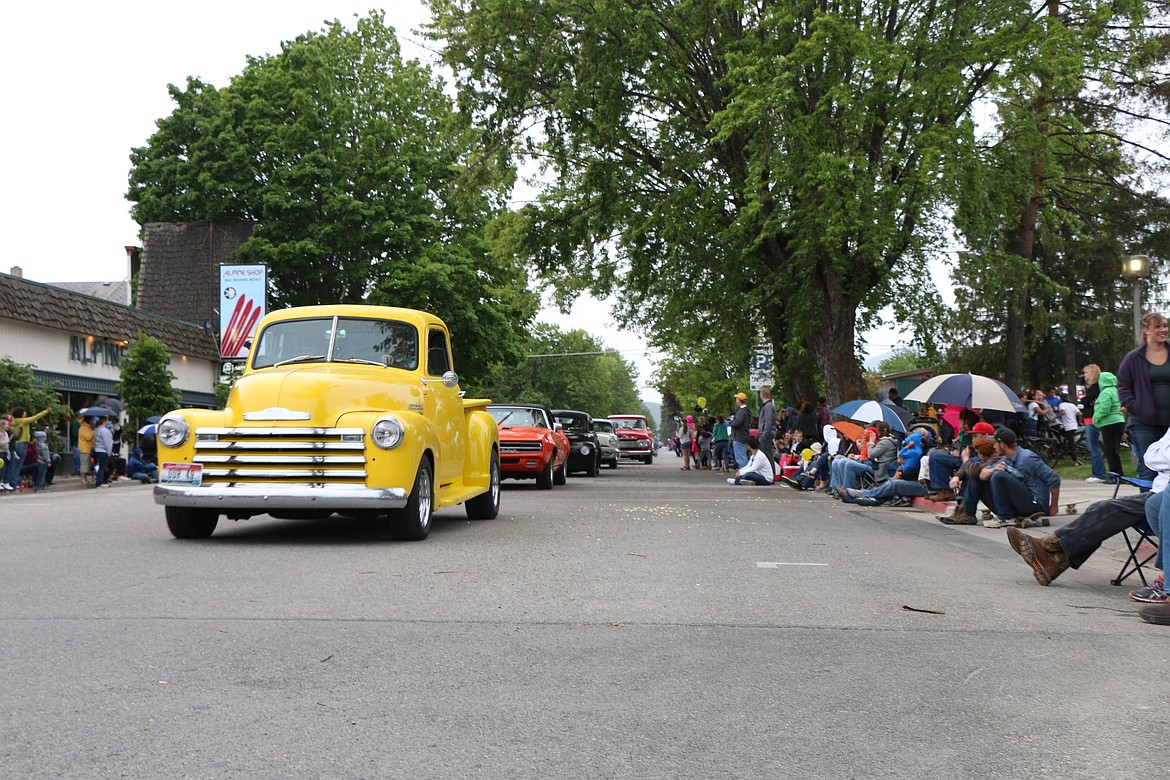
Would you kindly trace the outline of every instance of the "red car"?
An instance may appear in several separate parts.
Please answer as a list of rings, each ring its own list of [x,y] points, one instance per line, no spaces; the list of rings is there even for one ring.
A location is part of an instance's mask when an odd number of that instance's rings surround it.
[[[554,485],[564,485],[567,477],[567,463],[570,449],[568,440],[548,408],[538,404],[489,404],[486,409],[495,419],[499,430],[500,448],[500,470],[502,478],[521,479],[535,479],[538,489],[549,489]]]
[[[622,458],[640,460],[647,464],[651,464],[653,460],[653,438],[645,417],[641,415],[610,415],[608,419],[613,421],[619,441],[620,453]]]

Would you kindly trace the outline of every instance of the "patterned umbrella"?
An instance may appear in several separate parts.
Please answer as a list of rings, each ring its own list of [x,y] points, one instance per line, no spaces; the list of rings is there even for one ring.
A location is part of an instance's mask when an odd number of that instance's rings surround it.
[[[906,427],[902,419],[893,407],[871,400],[860,399],[847,402],[831,410],[835,413],[867,424],[876,420],[883,420],[895,431],[906,432]]]
[[[926,380],[906,396],[906,400],[939,404],[953,405],[975,409],[991,409],[1009,412],[1026,412],[1026,408],[1011,389],[1000,381],[979,375],[967,374],[944,374]]]

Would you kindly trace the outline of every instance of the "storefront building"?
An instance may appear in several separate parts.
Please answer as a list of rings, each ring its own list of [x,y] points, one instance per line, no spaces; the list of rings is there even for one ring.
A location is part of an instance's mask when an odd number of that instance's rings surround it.
[[[31,365],[39,382],[60,394],[63,403],[77,410],[102,396],[116,398],[115,386],[120,380],[120,364],[132,340],[141,333],[163,341],[171,355],[170,367],[184,406],[215,407],[215,387],[220,375],[220,358],[217,342],[210,328],[163,317],[129,306],[7,274],[0,274],[0,357],[7,357],[17,363]]]

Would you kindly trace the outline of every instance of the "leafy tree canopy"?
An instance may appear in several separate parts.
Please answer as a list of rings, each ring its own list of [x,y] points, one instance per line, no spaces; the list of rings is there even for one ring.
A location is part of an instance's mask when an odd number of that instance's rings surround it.
[[[516,362],[522,353],[525,332],[538,306],[527,288],[527,278],[504,241],[508,227],[495,224],[515,174],[502,155],[490,150],[444,92],[442,81],[423,65],[402,59],[395,33],[376,12],[347,30],[337,21],[285,43],[276,55],[249,58],[245,69],[222,90],[191,77],[183,88],[168,87],[176,106],[144,147],[133,149],[129,196],[136,221],[244,220],[254,223],[253,235],[237,250],[238,259],[268,264],[273,307],[322,303],[378,303],[427,309],[443,317],[452,330],[457,369],[471,385],[497,362]]]

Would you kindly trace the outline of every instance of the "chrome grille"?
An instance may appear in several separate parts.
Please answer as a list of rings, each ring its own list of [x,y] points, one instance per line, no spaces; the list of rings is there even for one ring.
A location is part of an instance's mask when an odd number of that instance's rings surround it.
[[[297,428],[200,428],[195,431],[194,462],[203,465],[203,484],[254,484],[261,483],[309,486],[340,485],[366,485],[365,430],[358,428]]]
[[[503,440],[500,445],[501,454],[539,453],[543,450],[541,442],[535,441],[507,442]]]

